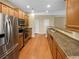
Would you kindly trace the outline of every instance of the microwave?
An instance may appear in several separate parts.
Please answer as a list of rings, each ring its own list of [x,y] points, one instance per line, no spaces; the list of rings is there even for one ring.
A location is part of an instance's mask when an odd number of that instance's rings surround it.
[[[19,26],[24,26],[25,24],[25,23],[24,19],[19,19],[18,18],[17,23]]]

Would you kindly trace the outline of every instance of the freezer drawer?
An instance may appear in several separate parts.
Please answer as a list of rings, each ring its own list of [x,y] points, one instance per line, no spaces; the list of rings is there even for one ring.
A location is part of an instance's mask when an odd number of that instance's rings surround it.
[[[18,58],[19,54],[18,56],[19,50],[18,52],[16,48],[14,51],[13,51],[5,57],[2,59],[18,59]]]
[[[1,45],[3,46],[0,46],[0,57],[1,57],[5,54],[6,50],[6,46],[5,45]]]
[[[18,45],[17,45],[10,50],[6,52],[6,54],[2,57],[0,59],[18,59],[19,53]]]

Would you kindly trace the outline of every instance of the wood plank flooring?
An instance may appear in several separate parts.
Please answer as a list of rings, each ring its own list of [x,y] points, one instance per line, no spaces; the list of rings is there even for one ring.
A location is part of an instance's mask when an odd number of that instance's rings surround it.
[[[30,39],[30,40],[26,45],[21,51],[19,57],[19,59],[52,59],[53,58],[51,53],[50,50],[48,43],[48,42],[47,38],[43,35],[36,35],[34,38]]]

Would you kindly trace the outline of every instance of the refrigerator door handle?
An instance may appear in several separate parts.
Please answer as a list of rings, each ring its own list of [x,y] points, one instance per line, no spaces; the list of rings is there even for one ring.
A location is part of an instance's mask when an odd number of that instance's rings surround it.
[[[10,30],[10,35],[12,38],[12,29],[13,31],[11,21],[9,18],[9,22]]]
[[[10,39],[10,25],[8,20],[7,18],[5,22],[6,30],[6,44],[8,44]]]

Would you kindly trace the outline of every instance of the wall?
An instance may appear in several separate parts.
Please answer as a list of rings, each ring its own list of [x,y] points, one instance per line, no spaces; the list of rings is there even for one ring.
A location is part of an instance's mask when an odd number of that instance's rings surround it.
[[[49,20],[49,26],[54,26],[54,17],[50,15],[34,15],[34,16],[30,14],[29,17],[29,27],[33,28],[32,29],[32,34],[34,37],[34,33],[46,34],[46,29],[44,25],[44,21],[47,20]],[[36,25],[38,24],[34,22],[38,21],[39,23],[38,28]],[[38,29],[39,26],[39,31]],[[36,29],[37,29],[37,30],[36,31]]]
[[[33,14],[29,14],[29,28],[32,28],[32,36],[34,36],[34,32],[35,28],[34,28],[35,16]]]
[[[50,15],[36,15],[35,18],[35,20],[39,20],[39,33],[44,34],[46,34],[46,27],[51,25],[52,26],[54,26],[54,17]],[[48,24],[47,26],[47,23],[45,27],[44,23],[45,25],[45,23],[43,22],[48,21],[49,25]]]

